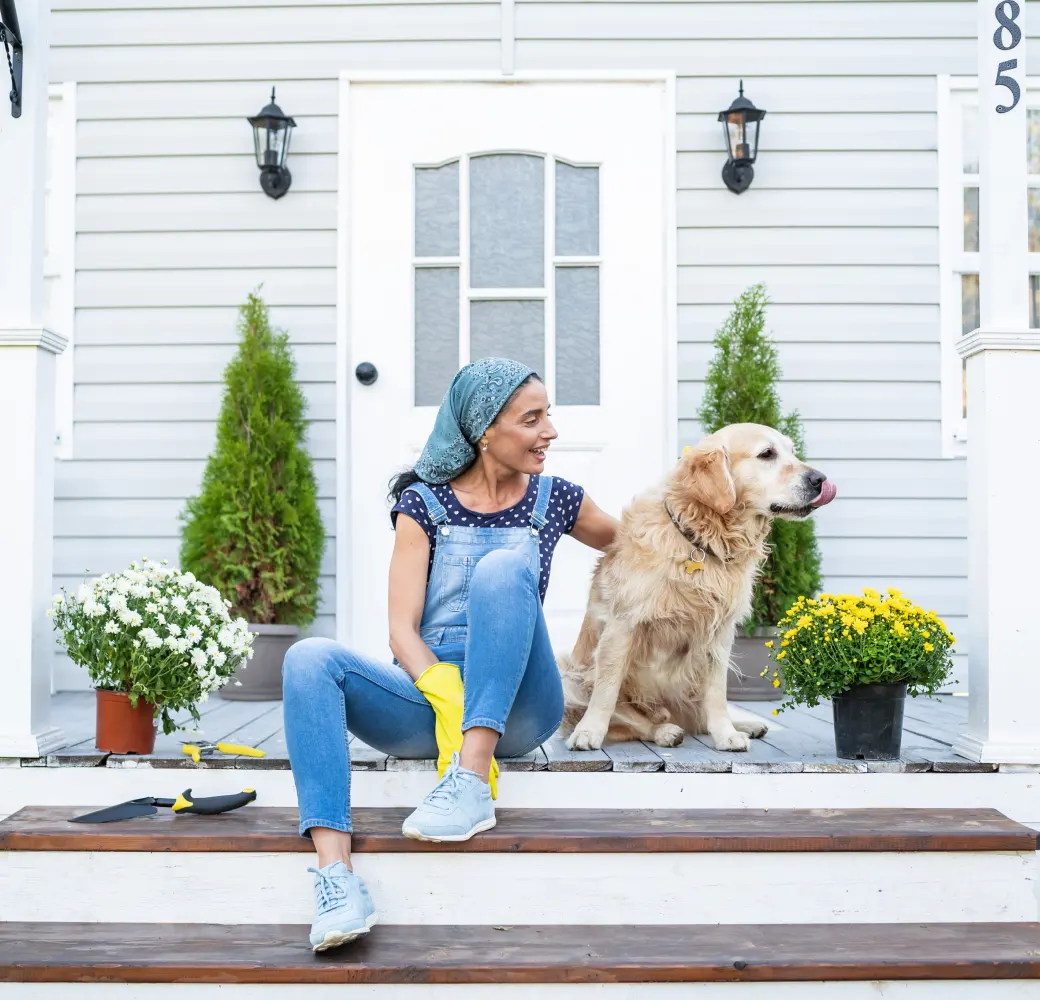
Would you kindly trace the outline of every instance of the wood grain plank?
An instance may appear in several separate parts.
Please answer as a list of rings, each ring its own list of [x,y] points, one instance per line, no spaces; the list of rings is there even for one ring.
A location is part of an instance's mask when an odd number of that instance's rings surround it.
[[[612,770],[612,760],[603,750],[575,751],[568,749],[564,738],[558,733],[541,746],[547,758],[549,771],[580,771],[585,772],[608,771]]]
[[[603,751],[610,758],[613,771],[626,773],[653,772],[661,770],[664,766],[664,759],[648,744],[637,741],[612,743],[603,746]]]
[[[423,851],[566,853],[640,852],[969,851],[1034,851],[1038,842],[1036,832],[988,809],[738,810],[500,809],[496,828],[465,843],[435,845],[403,838],[400,825],[411,810],[394,808],[359,808],[354,810],[353,849],[362,852],[414,853]],[[92,810],[92,806],[31,807],[20,810],[0,823],[0,851],[200,851],[224,853],[247,851],[310,852],[310,842],[298,836],[298,810],[291,808],[253,806],[220,816],[175,816],[165,809],[154,815],[98,826],[68,823],[69,818]]]
[[[1039,925],[1035,923],[758,925],[685,926],[681,925],[617,926],[518,926],[383,925],[353,945],[315,956],[307,946],[307,929],[304,925],[128,924],[100,923],[0,923],[0,982],[207,983],[396,983],[400,984],[822,981],[1040,979]]]
[[[680,746],[672,748],[660,748],[659,752],[665,763],[664,770],[670,773],[729,773],[732,769],[734,755],[719,752],[687,734]]]

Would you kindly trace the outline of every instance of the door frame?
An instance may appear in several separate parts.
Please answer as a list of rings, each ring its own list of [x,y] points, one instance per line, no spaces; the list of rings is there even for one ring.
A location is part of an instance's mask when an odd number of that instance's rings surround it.
[[[594,71],[576,70],[525,71],[507,75],[490,71],[392,71],[360,72],[344,70],[339,75],[338,115],[336,311],[336,367],[335,500],[336,522],[335,547],[335,632],[337,641],[347,643],[352,589],[350,538],[346,527],[350,522],[349,412],[354,382],[352,375],[350,312],[350,226],[352,217],[350,199],[350,157],[343,155],[350,141],[349,97],[352,84],[388,83],[520,83],[561,82],[604,83],[642,82],[663,84],[666,121],[663,134],[664,188],[664,261],[665,369],[664,373],[665,427],[662,431],[668,454],[675,455],[678,445],[678,339],[676,72],[669,70]]]

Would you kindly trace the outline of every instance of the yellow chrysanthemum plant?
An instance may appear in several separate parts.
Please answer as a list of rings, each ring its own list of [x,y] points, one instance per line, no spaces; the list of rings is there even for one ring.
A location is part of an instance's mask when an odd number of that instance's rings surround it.
[[[786,699],[778,711],[802,704],[812,707],[861,685],[906,683],[909,696],[932,695],[947,681],[952,668],[951,650],[956,640],[936,613],[920,608],[892,587],[883,594],[866,587],[861,595],[824,593],[815,598],[799,597],[778,623],[779,637],[766,643],[776,664],[771,673],[774,686],[785,685]]]

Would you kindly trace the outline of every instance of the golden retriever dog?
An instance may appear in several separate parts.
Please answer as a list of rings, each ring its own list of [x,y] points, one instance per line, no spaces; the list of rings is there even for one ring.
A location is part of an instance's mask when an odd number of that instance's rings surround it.
[[[773,518],[801,519],[833,499],[837,491],[824,475],[797,458],[790,440],[778,431],[756,423],[729,425],[687,451],[661,484],[634,499],[623,513],[620,531],[595,568],[586,615],[573,654],[559,658],[566,700],[565,727],[572,730],[566,744],[577,751],[600,748],[605,740],[648,740],[667,747],[680,745],[685,734],[709,733],[718,751],[747,751],[750,739],[765,735],[766,725],[731,721],[727,708],[726,679],[736,626],[750,614],[754,581],[768,552],[766,540]]]

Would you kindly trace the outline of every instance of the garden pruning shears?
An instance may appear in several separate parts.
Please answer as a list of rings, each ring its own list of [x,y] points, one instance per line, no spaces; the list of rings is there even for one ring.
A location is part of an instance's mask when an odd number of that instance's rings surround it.
[[[195,763],[199,763],[202,756],[209,756],[215,753],[220,753],[261,758],[266,756],[265,752],[256,748],[224,742],[216,742],[200,741],[193,743],[182,741],[182,752],[190,756]]]

